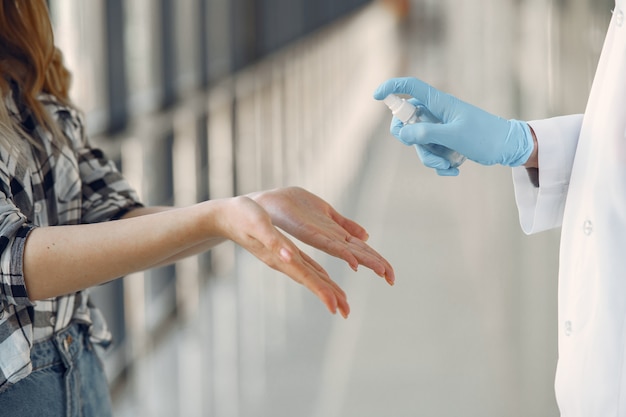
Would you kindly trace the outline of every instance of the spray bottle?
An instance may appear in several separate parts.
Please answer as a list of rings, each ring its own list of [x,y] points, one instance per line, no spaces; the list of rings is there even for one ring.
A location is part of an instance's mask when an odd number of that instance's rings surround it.
[[[420,104],[416,106],[404,99],[394,94],[390,94],[383,100],[392,112],[392,114],[405,124],[411,124],[420,122],[435,123],[441,123],[426,107]],[[459,166],[465,161],[466,157],[453,150],[438,144],[426,144],[422,146],[434,154],[444,158],[450,162],[450,167],[455,168]]]

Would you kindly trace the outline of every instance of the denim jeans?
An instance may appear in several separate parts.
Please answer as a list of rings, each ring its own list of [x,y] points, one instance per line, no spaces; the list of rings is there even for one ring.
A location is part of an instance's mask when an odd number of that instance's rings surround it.
[[[108,385],[101,363],[88,337],[85,325],[73,324],[67,328],[58,332],[50,339],[35,344],[30,352],[33,365],[33,372],[0,394],[0,414],[4,416],[35,417],[49,416],[54,417],[108,417],[112,415]]]

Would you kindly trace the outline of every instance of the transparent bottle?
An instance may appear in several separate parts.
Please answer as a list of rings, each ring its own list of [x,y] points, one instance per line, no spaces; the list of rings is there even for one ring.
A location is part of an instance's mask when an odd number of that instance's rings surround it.
[[[441,123],[426,107],[420,104],[416,106],[404,99],[394,94],[390,94],[383,100],[392,112],[392,114],[405,124],[410,124],[422,122],[433,123]],[[449,161],[451,168],[455,168],[461,165],[466,159],[466,157],[457,152],[442,145],[436,144],[421,145],[432,153],[442,157]]]

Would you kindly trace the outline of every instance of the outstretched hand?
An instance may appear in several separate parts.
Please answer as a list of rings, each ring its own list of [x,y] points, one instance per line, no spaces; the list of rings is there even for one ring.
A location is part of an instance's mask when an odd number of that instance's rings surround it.
[[[216,226],[223,236],[233,241],[255,256],[270,267],[287,275],[313,292],[326,306],[330,312],[334,314],[339,311],[346,319],[350,311],[345,292],[334,282],[330,278],[326,271],[316,262],[302,251],[273,225],[272,220],[267,211],[249,197],[243,196],[224,200],[225,207]]]
[[[273,224],[303,242],[322,251],[346,261],[355,272],[359,264],[371,269],[378,275],[384,278],[392,286],[396,278],[393,269],[388,261],[366,243],[369,236],[365,229],[355,222],[341,215],[328,203],[319,197],[299,187],[287,187],[249,195],[268,212],[272,219]]]
[[[389,262],[367,244],[368,234],[362,226],[338,213],[331,205],[315,195],[299,187],[290,187],[255,193],[222,201],[226,206],[219,218],[217,225],[221,235],[233,241],[251,253],[267,265],[285,274],[306,287],[318,297],[334,315],[338,311],[346,318],[349,313],[349,307],[345,293],[329,276],[322,266],[301,250],[287,237],[278,228],[307,244],[346,261],[353,270],[357,270],[359,264],[368,267],[392,285],[395,280],[394,272]]]

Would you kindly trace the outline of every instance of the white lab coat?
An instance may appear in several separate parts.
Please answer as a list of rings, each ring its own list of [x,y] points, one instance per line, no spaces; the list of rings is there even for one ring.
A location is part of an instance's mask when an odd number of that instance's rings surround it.
[[[530,122],[538,138],[539,148],[540,188],[533,188],[523,167],[515,168],[513,174],[521,225],[525,232],[532,233],[562,225],[560,256],[558,306],[559,356],[555,385],[557,400],[562,417],[626,417],[626,21],[626,0],[617,0],[584,116],[577,115]]]

